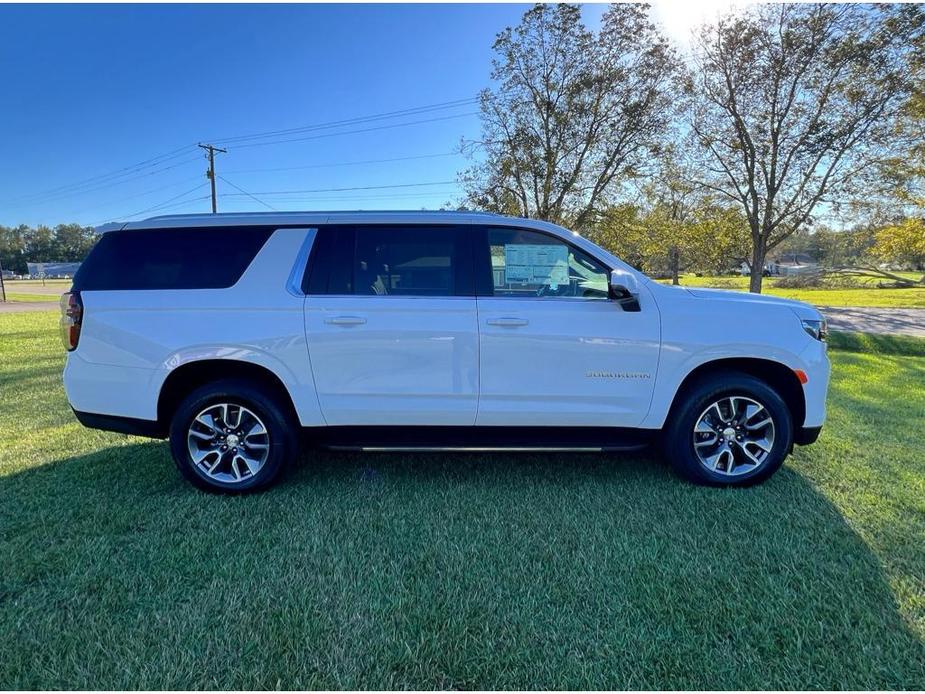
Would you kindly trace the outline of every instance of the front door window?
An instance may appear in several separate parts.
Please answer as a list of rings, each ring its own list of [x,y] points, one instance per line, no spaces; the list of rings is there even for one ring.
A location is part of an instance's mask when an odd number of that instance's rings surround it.
[[[487,230],[491,261],[493,296],[518,298],[548,297],[607,300],[609,273],[608,269],[582,251],[554,237],[528,230],[496,228]]]

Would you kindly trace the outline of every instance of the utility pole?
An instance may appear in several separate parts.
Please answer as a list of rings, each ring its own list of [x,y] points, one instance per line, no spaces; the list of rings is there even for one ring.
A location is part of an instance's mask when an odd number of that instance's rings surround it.
[[[215,152],[227,153],[227,150],[216,147],[210,144],[198,144],[198,147],[208,151],[209,169],[206,175],[210,179],[211,187],[211,196],[212,212],[214,215],[217,211],[216,184],[215,182],[214,157]]]
[[[3,277],[3,273],[2,262],[0,262],[0,294],[2,294],[2,302],[6,302],[7,299],[6,294],[4,281]]]

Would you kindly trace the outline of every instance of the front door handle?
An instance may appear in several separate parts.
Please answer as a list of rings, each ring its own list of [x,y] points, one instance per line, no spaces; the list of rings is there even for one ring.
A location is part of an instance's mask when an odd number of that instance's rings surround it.
[[[528,320],[520,318],[510,317],[504,317],[500,318],[487,320],[487,324],[492,326],[507,327],[519,327],[528,325]]]
[[[324,320],[326,324],[342,326],[348,326],[361,325],[367,322],[365,318],[357,316],[340,316]]]

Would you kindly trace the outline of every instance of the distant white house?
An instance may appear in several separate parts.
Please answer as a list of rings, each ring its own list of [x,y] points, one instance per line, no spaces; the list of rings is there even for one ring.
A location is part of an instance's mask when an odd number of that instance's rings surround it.
[[[811,256],[804,254],[788,254],[768,263],[768,269],[772,275],[788,276],[809,274],[817,272],[819,268],[818,264]]]
[[[810,256],[803,254],[788,254],[777,259],[767,262],[765,266],[765,274],[776,276],[788,276],[808,274],[818,271],[819,267],[818,263]],[[739,269],[741,275],[746,276],[750,274],[750,268],[747,263],[741,262]]]

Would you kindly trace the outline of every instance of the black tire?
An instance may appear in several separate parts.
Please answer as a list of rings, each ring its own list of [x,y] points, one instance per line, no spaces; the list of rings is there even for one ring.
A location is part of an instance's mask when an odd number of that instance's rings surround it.
[[[680,395],[681,399],[673,409],[664,432],[663,453],[679,475],[694,483],[713,486],[746,486],[759,483],[767,479],[779,469],[793,445],[793,425],[790,410],[777,392],[764,381],[743,373],[730,371],[712,374],[693,383]],[[724,398],[737,396],[751,399],[764,406],[772,420],[774,437],[770,450],[757,467],[734,476],[709,469],[700,459],[694,447],[694,429],[701,416],[712,404]],[[703,437],[709,439],[709,433]]]
[[[283,403],[254,382],[240,379],[224,379],[201,386],[188,395],[178,407],[170,423],[169,437],[171,452],[178,469],[184,478],[202,490],[215,493],[236,494],[258,491],[267,487],[276,481],[298,454],[299,440],[297,433],[298,425]],[[222,403],[242,406],[258,417],[267,432],[268,440],[266,459],[256,473],[249,474],[239,481],[227,482],[215,479],[194,463],[188,445],[189,432],[194,419],[208,408]],[[246,466],[238,465],[239,470],[246,470]]]

